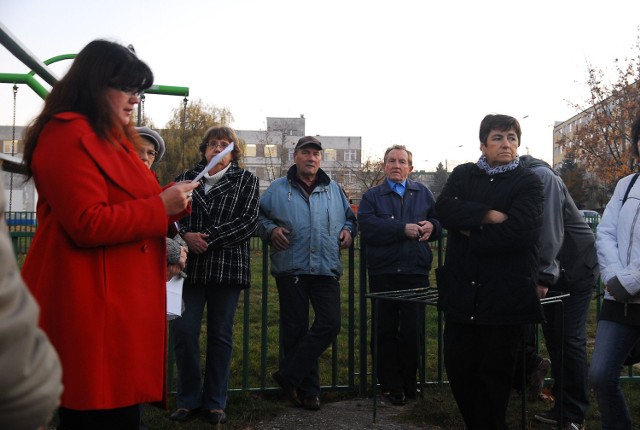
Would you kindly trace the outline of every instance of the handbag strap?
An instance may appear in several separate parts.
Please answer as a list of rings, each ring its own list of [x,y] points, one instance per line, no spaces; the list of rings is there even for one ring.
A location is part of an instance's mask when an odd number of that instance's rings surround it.
[[[622,204],[623,206],[626,201],[630,192],[634,185],[637,180],[640,173],[635,173],[630,182],[627,188],[622,201]]]

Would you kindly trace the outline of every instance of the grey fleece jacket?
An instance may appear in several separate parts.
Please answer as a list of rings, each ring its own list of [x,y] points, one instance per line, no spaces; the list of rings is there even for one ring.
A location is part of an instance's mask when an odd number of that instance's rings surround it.
[[[595,286],[599,273],[594,234],[580,213],[560,176],[545,162],[528,155],[520,156],[520,164],[532,170],[542,181],[544,189],[544,204],[543,221],[540,238],[538,284],[546,286],[553,290],[567,292],[591,289]]]

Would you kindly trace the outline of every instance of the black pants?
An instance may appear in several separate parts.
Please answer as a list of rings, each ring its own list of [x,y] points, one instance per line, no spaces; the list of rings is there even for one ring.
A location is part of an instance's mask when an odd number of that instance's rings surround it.
[[[113,409],[97,410],[76,410],[65,408],[59,408],[58,413],[60,423],[57,430],[139,430],[140,422],[140,405],[133,405],[125,407]]]
[[[378,372],[378,381],[383,392],[393,392],[404,391],[407,396],[416,397],[416,375],[421,357],[424,334],[425,314],[425,304],[382,299],[377,301],[378,305],[378,352],[377,356]],[[383,275],[370,275],[369,280],[370,292],[374,293],[401,290],[406,290],[429,287],[428,275]],[[372,335],[371,344],[372,353],[374,340]]]
[[[463,324],[446,322],[444,334],[444,361],[451,388],[468,430],[496,430],[507,429],[505,417],[511,391],[519,345],[522,340],[522,325],[496,326]]]
[[[553,393],[556,400],[553,410],[558,413],[560,393],[562,393],[563,414],[565,418],[580,422],[585,419],[589,403],[589,388],[587,378],[588,368],[586,323],[593,289],[589,287],[585,288],[567,288],[566,291],[571,291],[571,296],[562,299],[562,307],[558,304],[550,304],[544,306],[546,322],[542,326],[547,348],[550,356],[552,373],[554,380]],[[563,370],[564,387],[560,386],[560,374]],[[563,368],[560,367],[563,360]],[[565,352],[563,357],[561,351]]]
[[[277,277],[276,282],[278,288],[280,305],[280,320],[284,357],[280,365],[280,371],[283,376],[299,389],[299,394],[303,397],[311,396],[320,394],[320,382],[317,364],[318,359],[334,340],[341,329],[340,289],[338,279],[330,276],[301,275]],[[312,326],[309,327],[309,303],[313,306],[315,316]]]

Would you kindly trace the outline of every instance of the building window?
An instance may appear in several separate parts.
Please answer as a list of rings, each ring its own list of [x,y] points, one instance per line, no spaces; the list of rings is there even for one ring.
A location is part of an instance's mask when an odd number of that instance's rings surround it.
[[[9,154],[18,152],[18,140],[4,140],[3,143],[3,153]],[[12,149],[12,142],[13,144],[13,152]]]
[[[277,145],[270,144],[266,144],[264,149],[265,153],[265,157],[274,158],[278,157],[277,156]]]
[[[354,149],[348,149],[344,151],[344,161],[348,161],[346,162],[352,161],[356,161],[357,157],[356,150]]]
[[[289,161],[293,161],[294,159],[294,154],[295,150],[293,148],[289,148],[291,149],[288,149],[288,159]]]
[[[245,147],[245,156],[250,157],[255,157],[256,155],[256,145],[254,144],[247,144]]]
[[[324,152],[324,161],[336,161],[336,150],[334,149],[325,149]]]
[[[344,184],[347,185],[355,183],[355,174],[351,172],[346,172],[343,177]]]

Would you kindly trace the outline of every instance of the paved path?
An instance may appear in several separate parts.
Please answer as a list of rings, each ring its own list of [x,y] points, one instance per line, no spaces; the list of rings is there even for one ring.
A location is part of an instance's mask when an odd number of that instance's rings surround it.
[[[436,426],[417,426],[409,424],[403,422],[402,415],[406,410],[406,406],[395,406],[386,404],[382,402],[378,402],[376,422],[373,422],[373,399],[355,399],[323,404],[321,411],[310,411],[292,406],[285,409],[283,413],[271,421],[258,423],[250,428],[254,430],[285,430],[332,429],[341,430],[362,429],[407,430],[424,429],[431,430],[442,429]]]

